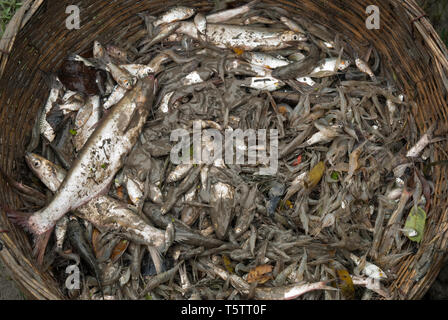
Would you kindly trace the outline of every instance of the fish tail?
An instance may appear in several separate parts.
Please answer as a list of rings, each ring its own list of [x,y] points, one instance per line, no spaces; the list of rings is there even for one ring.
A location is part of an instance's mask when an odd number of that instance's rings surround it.
[[[51,235],[53,230],[53,228],[41,234],[37,233],[30,222],[30,218],[34,213],[16,211],[4,205],[2,207],[7,214],[8,218],[15,224],[19,225],[28,233],[32,234],[33,238],[33,255],[37,260],[37,261],[40,266],[43,264],[43,260],[46,248]]]
[[[155,247],[151,246],[147,246],[149,252],[152,259],[157,272],[157,274],[163,273],[162,272],[162,268],[163,260],[162,255],[159,249]]]
[[[2,209],[6,212],[7,216],[11,222],[20,226],[26,231],[30,233],[33,233],[31,226],[29,222],[29,218],[31,217],[33,213],[17,211],[12,209],[5,205],[2,205]]]
[[[42,234],[38,235],[34,235],[33,239],[34,243],[33,248],[33,255],[36,259],[39,266],[42,266],[43,264],[44,255],[48,244],[49,240],[54,228],[51,228],[51,229]]]

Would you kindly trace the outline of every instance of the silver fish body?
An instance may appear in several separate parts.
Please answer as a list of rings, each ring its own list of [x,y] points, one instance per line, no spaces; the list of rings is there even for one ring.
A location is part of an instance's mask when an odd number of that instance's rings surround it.
[[[87,102],[81,109],[78,113],[77,117],[75,120],[75,127],[76,133],[73,139],[76,151],[80,151],[86,142],[93,133],[95,129],[95,127],[99,122],[101,118],[101,111],[100,96],[90,96]]]
[[[131,210],[127,208],[124,204],[115,199],[108,196],[99,196],[75,210],[77,216],[90,222],[98,228],[113,231],[123,231],[133,239],[137,239],[143,244],[154,246],[158,248],[163,249],[165,245],[165,232],[161,230],[148,225]],[[67,173],[64,169],[38,155],[29,153],[26,156],[26,161],[31,169],[52,192],[56,192],[64,180]]]
[[[191,17],[196,13],[195,9],[183,6],[177,6],[170,9],[161,15],[158,19],[153,22],[153,25],[156,27],[163,24],[167,24],[172,23],[178,21],[185,20]]]
[[[30,231],[38,235],[50,230],[60,218],[69,211],[75,209],[108,190],[114,176],[123,165],[124,158],[132,149],[140,134],[152,104],[154,93],[154,78],[150,77],[143,80],[119,102],[103,120],[87,142],[69,171],[66,178],[50,203],[44,208],[31,215],[26,223]]]
[[[51,90],[40,119],[40,131],[43,136],[50,142],[51,142],[55,139],[56,135],[53,128],[51,126],[47,121],[46,116],[52,109],[55,105],[61,93],[62,89],[62,85],[57,77],[54,77],[52,80]]]
[[[225,25],[208,23],[206,29],[205,36],[207,41],[220,48],[238,48],[246,51],[257,50],[261,50],[265,51],[285,48],[290,47],[292,42],[296,42],[305,41],[302,36],[291,31],[275,30],[264,28],[234,25]],[[190,22],[182,22],[176,32],[185,34],[195,39],[199,38],[197,29],[194,23]]]

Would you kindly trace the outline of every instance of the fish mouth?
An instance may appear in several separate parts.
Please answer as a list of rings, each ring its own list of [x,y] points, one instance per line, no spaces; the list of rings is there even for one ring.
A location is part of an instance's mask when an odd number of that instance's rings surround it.
[[[33,153],[29,152],[26,152],[25,155],[25,162],[26,162],[28,166],[32,168],[33,166],[33,160],[36,160],[36,158]]]

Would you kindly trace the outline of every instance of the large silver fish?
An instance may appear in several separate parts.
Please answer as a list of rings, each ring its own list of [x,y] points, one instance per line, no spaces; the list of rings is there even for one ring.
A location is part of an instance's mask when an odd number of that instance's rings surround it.
[[[44,208],[27,217],[16,213],[10,213],[10,217],[14,219],[25,227],[36,236],[41,235],[50,230],[60,218],[70,211],[80,207],[99,195],[107,191],[115,175],[122,166],[126,155],[131,151],[140,134],[153,102],[155,87],[155,78],[151,76],[146,79],[139,81],[135,88],[127,93],[119,103],[114,106],[111,112],[107,114],[98,127],[86,143],[51,202]]]
[[[165,232],[147,224],[136,214],[119,201],[109,196],[100,196],[77,208],[74,212],[77,216],[90,222],[100,230],[117,231],[123,230],[125,236],[128,235],[142,244],[154,246],[161,251],[165,250]],[[66,177],[67,173],[63,168],[36,154],[27,153],[25,159],[28,165],[35,175],[53,192],[57,191]]]
[[[207,23],[205,33],[205,40],[220,48],[238,48],[246,51],[255,50],[264,50],[264,51],[280,49],[288,47],[294,42],[307,41],[302,35],[289,30],[276,30],[267,28],[233,25],[227,25]],[[181,22],[179,29],[176,30],[177,33],[185,34],[195,39],[199,38],[197,27],[194,22]]]

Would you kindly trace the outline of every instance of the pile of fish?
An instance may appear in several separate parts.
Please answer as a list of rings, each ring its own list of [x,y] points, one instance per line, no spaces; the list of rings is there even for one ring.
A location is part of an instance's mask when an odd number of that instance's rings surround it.
[[[415,250],[421,240],[434,186],[430,179],[434,153],[436,124],[420,137],[411,110],[414,106],[393,84],[393,71],[383,69],[378,53],[373,47],[355,48],[341,35],[334,35],[324,27],[280,9],[255,1],[227,9],[231,2],[221,2],[209,13],[178,5],[156,16],[142,12],[142,30],[125,40],[121,34],[107,44],[95,41],[93,51],[68,56],[59,71],[50,77],[50,94],[38,117],[25,160],[37,179],[28,177],[31,185],[23,202],[29,206],[15,210],[8,208],[9,218],[21,225],[34,236],[35,254],[43,268],[49,268],[60,282],[63,292],[73,299],[364,299],[391,297],[386,287],[397,278],[398,264]],[[193,137],[195,128],[220,132],[240,129],[244,132],[277,132],[277,146],[271,135],[268,145],[256,147],[265,154],[254,162],[231,163],[220,158],[192,163],[173,163],[172,154],[178,144],[172,138],[172,133],[179,129]],[[68,288],[66,267],[77,265],[81,271],[80,288]],[[199,139],[199,149],[213,150],[213,141],[205,136]],[[247,156],[250,150],[242,139],[234,147]],[[269,160],[278,161],[274,173],[262,174],[260,170],[273,164]],[[198,145],[187,145],[188,156],[194,154]]]

